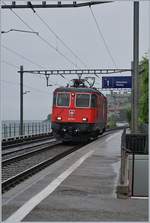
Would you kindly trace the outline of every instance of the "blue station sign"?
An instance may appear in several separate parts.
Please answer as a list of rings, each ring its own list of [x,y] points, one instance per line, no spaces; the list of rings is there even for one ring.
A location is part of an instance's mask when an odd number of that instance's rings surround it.
[[[130,76],[108,76],[106,77],[102,77],[102,88],[131,88],[132,86],[132,77]]]

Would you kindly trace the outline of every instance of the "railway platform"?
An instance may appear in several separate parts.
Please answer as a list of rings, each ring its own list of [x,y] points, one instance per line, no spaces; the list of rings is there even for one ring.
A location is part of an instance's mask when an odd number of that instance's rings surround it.
[[[32,177],[21,183],[9,191],[3,194],[2,201],[2,209],[3,221],[16,223],[19,222],[39,222],[68,221],[144,221],[148,221],[148,198],[138,198],[118,199],[116,195],[116,190],[118,182],[120,169],[120,158],[121,137],[122,131],[118,131],[92,142],[81,149],[73,153],[43,170]]]

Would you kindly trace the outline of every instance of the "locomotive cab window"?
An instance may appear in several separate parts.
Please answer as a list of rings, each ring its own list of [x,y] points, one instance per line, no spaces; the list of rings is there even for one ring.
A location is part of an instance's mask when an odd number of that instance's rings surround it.
[[[90,94],[76,94],[76,107],[89,107],[90,98]]]
[[[70,102],[70,97],[69,93],[57,93],[57,106],[61,106],[68,107]]]
[[[92,95],[91,96],[91,107],[94,108],[97,106],[97,96],[98,95],[94,94]]]

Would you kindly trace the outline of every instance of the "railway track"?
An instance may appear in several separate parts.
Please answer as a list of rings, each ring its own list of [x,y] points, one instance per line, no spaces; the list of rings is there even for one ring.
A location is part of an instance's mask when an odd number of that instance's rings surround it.
[[[2,150],[8,149],[10,148],[17,147],[31,143],[41,142],[42,141],[50,138],[54,136],[52,134],[51,132],[46,134],[31,135],[19,136],[15,138],[9,138],[4,140],[3,138],[2,143]]]
[[[34,142],[23,145],[17,147],[13,147],[8,149],[2,150],[2,160],[9,159],[9,158],[14,157],[18,155],[22,155],[27,153],[28,151],[32,152],[30,151],[35,151],[39,149],[40,147],[44,146],[48,146],[52,143],[55,143],[56,141],[57,140],[53,137],[50,137],[52,138],[45,140],[40,141],[42,142]]]
[[[27,153],[20,155],[16,155],[18,156],[10,158],[2,161],[2,191],[3,193],[10,188],[15,185],[19,182],[38,172],[44,168],[59,160],[64,157],[77,150],[84,146],[86,144],[74,145],[64,145],[60,142],[55,142],[55,143],[44,146],[41,149],[40,147],[34,151],[28,151]],[[118,130],[118,128],[110,131],[108,131],[104,134],[98,137],[98,138],[102,138],[110,134],[114,131]],[[90,142],[86,143],[87,144]]]
[[[49,146],[49,148],[42,149],[42,150],[29,153],[25,155],[25,154],[18,157],[11,158],[10,160],[3,161],[2,164],[2,192],[6,191],[7,190],[11,187],[15,185],[19,182],[38,172],[42,169],[46,167],[64,157],[82,147],[84,145],[68,146],[64,146],[61,142],[56,142],[58,143],[52,146]]]

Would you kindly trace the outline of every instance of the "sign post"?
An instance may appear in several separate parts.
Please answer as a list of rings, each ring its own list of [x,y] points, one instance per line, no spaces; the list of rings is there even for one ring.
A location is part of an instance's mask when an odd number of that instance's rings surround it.
[[[139,73],[138,67],[139,63],[139,2],[137,1],[135,1],[134,4],[133,26],[133,60],[133,92],[134,108],[133,123],[133,127],[132,132],[136,133],[137,131],[138,133],[138,113],[139,93],[138,75]]]

